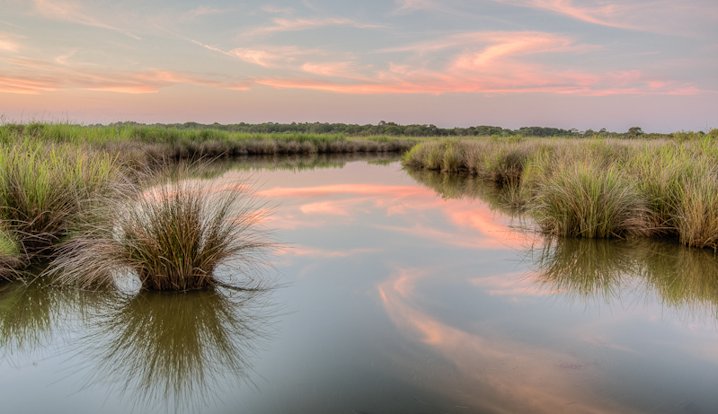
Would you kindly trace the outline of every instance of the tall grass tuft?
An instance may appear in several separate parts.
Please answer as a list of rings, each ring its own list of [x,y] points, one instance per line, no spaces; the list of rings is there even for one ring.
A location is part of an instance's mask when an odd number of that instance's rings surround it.
[[[0,280],[12,279],[18,274],[17,271],[21,264],[21,260],[20,251],[17,243],[10,234],[9,234],[0,227]]]
[[[687,180],[681,188],[679,203],[677,209],[675,221],[680,242],[685,245],[695,247],[710,248],[718,251],[718,183],[714,177],[711,179]]]
[[[0,153],[0,217],[5,229],[17,242],[21,251],[30,258],[51,256],[55,245],[71,232],[75,221],[84,213],[90,211],[99,199],[114,191],[121,180],[121,174],[113,156],[94,152],[81,146],[51,145],[27,140],[2,147]]]
[[[214,188],[197,181],[171,179],[137,195],[109,203],[107,220],[93,231],[89,231],[66,244],[61,254],[52,264],[49,273],[57,274],[59,281],[89,287],[111,283],[118,275],[131,274],[137,277],[145,290],[166,291],[183,291],[209,288],[221,282],[217,277],[217,268],[226,263],[236,270],[247,264],[256,265],[264,249],[271,245],[258,234],[257,225],[262,211],[252,206],[250,194],[235,188]]]
[[[539,226],[548,234],[565,237],[598,238],[626,237],[645,234],[645,207],[639,194],[631,184],[617,168],[613,167],[604,170],[594,165],[581,163],[576,165],[559,166],[554,174],[538,185],[537,194],[529,207]]]

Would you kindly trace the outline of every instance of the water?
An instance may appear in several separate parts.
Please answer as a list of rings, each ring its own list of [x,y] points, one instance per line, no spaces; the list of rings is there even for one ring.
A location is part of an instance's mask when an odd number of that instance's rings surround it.
[[[274,229],[272,237],[283,244],[272,256],[272,269],[264,273],[271,288],[257,292],[222,290],[181,295],[79,292],[47,288],[41,283],[0,285],[0,397],[3,413],[122,413],[126,412],[297,413],[651,412],[706,413],[718,411],[718,349],[718,260],[710,253],[650,242],[546,241],[531,231],[531,223],[499,209],[498,195],[469,181],[428,174],[406,174],[395,161],[284,160],[282,169],[251,169],[260,200],[273,209],[265,225]],[[245,182],[248,166],[219,170],[204,177],[230,184]]]

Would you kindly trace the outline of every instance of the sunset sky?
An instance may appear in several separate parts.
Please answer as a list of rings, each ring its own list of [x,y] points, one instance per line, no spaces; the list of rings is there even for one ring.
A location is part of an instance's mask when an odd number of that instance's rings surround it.
[[[276,1],[158,1],[0,0],[0,121],[26,122],[34,120],[89,123],[131,120],[142,122],[329,122],[376,123],[382,120],[443,126],[495,125],[512,128],[533,125],[622,131],[633,125],[648,131],[705,130],[718,127],[718,3],[714,0],[384,0],[347,1],[333,0]]]

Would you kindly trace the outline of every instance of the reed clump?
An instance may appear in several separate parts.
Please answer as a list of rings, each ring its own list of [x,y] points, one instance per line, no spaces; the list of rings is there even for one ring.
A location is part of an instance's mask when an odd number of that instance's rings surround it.
[[[196,181],[174,177],[136,194],[129,194],[115,200],[110,200],[104,210],[106,219],[67,243],[52,264],[49,273],[56,275],[60,282],[89,287],[111,283],[114,278],[128,274],[136,277],[144,290],[165,291],[182,291],[204,289],[223,283],[217,276],[219,266],[227,265],[234,271],[239,271],[244,264],[258,265],[263,250],[271,245],[256,230],[262,211],[253,205],[251,196],[239,188],[219,188]]]
[[[628,236],[643,235],[647,232],[644,219],[646,210],[640,196],[629,180],[616,168],[601,169],[592,164],[575,164],[566,166],[559,166],[555,172],[539,184],[535,191],[536,195],[531,202],[531,211],[539,226],[548,234],[565,237],[594,238],[620,238]]]
[[[582,139],[480,139],[445,142],[422,142],[404,155],[403,162],[406,168],[440,171],[447,174],[472,176],[491,184],[507,195],[503,198],[514,207],[522,208],[534,218],[543,232],[555,236],[593,238],[611,238],[650,237],[675,240],[683,245],[718,250],[718,143],[711,135],[699,138],[678,140],[662,139],[643,139],[625,140],[598,138]],[[449,169],[443,159],[453,160]]]
[[[99,199],[107,196],[120,186],[122,174],[113,156],[95,152],[83,147],[63,145],[46,145],[37,141],[27,140],[16,143],[0,146],[0,222],[6,235],[5,239],[16,243],[16,252],[28,262],[54,256],[54,247],[71,233],[76,222],[85,214],[91,211]]]
[[[17,271],[22,265],[20,250],[17,243],[12,236],[2,229],[0,229],[0,280],[14,279],[17,275]]]

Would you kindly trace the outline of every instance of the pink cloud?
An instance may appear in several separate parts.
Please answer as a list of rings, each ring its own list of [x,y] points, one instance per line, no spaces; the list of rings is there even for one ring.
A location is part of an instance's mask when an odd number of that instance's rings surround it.
[[[54,81],[50,80],[31,79],[20,77],[16,77],[0,76],[0,93],[23,94],[39,94],[43,92],[55,91],[58,87]]]
[[[194,74],[165,70],[126,71],[108,70],[93,65],[81,64],[74,64],[69,60],[70,54],[56,58],[51,62],[25,58],[9,59],[10,69],[0,79],[0,92],[18,94],[38,94],[43,92],[73,89],[129,94],[142,94],[155,93],[164,88],[176,85],[195,85],[215,88],[241,91],[249,88],[250,84],[246,82],[221,79],[215,79]],[[26,72],[33,72],[33,77],[21,75]]]
[[[595,49],[595,46],[577,44],[570,37],[540,32],[473,32],[453,35],[438,39],[381,51],[387,53],[407,53],[425,59],[439,53],[454,52],[449,59],[442,57],[443,66],[438,68],[426,63],[420,65],[392,62],[384,69],[361,73],[355,68],[350,69],[346,63],[313,64],[305,63],[301,69],[319,77],[281,76],[256,79],[254,83],[278,89],[302,89],[344,94],[366,95],[381,94],[424,94],[469,93],[504,94],[515,93],[543,93],[600,96],[620,94],[683,94],[698,91],[692,85],[664,80],[649,78],[638,70],[598,72],[554,67],[548,64],[534,62],[532,57],[550,54],[583,53]]]

